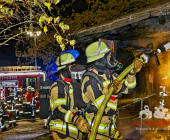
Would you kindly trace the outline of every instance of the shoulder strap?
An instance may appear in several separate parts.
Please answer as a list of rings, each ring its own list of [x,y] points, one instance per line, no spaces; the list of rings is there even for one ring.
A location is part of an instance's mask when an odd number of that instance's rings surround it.
[[[63,80],[60,79],[56,81],[59,82],[63,84],[65,88],[67,94],[69,95],[69,84],[68,84]]]
[[[87,71],[83,76],[83,80],[86,76],[90,76],[96,79],[103,91],[104,86],[103,88],[103,84],[99,78],[97,74],[91,71]]]
[[[69,85],[63,80],[59,79],[55,82],[59,82],[63,84],[67,94],[69,95]],[[59,86],[56,84],[54,84],[51,88],[51,90],[55,87]]]

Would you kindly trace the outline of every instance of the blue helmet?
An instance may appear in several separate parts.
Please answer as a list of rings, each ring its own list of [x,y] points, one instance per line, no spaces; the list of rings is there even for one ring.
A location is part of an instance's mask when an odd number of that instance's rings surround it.
[[[76,58],[80,57],[79,56],[79,52],[73,49],[71,50],[69,50],[61,52],[59,56],[57,57],[56,62],[58,68],[56,69],[59,70],[63,68],[68,64],[70,64],[76,61]]]
[[[77,50],[71,49],[73,50],[62,51],[60,54],[60,55],[65,53],[69,53],[72,54],[75,59],[79,57],[79,52]]]

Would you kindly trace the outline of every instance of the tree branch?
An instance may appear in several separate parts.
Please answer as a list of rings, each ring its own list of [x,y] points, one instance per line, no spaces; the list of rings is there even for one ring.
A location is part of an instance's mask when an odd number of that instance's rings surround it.
[[[37,1],[38,0],[35,0],[36,2],[44,13],[45,13],[45,14],[48,18],[48,15],[47,14],[41,6]],[[59,32],[58,31],[52,22],[51,23],[56,31],[59,36]]]
[[[5,43],[14,38],[17,36],[21,35],[22,34],[27,32],[22,32],[20,33],[15,35],[11,37],[7,40],[2,43],[0,43],[0,46],[4,45]]]
[[[12,26],[10,26],[1,31],[0,34],[9,29],[16,26],[21,25],[19,24],[29,23],[30,21],[23,21],[25,22],[21,22]],[[35,22],[38,23],[36,21],[32,21],[31,22]]]

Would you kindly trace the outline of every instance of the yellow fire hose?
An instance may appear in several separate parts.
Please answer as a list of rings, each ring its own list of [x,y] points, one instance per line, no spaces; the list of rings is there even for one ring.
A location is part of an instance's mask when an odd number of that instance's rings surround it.
[[[89,140],[95,140],[96,138],[96,136],[100,122],[107,104],[110,98],[113,93],[114,89],[113,84],[112,84],[108,91],[109,92],[107,92],[102,104],[99,108],[96,116],[94,121],[94,125],[92,127],[90,135]],[[125,76],[132,70],[134,69],[134,63],[133,63],[127,67],[118,77],[117,79],[120,81],[122,81]],[[143,59],[142,58],[138,59],[143,62]]]

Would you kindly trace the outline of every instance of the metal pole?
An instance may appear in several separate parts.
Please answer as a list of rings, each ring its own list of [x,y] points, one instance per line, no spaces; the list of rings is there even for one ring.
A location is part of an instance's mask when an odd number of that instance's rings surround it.
[[[34,35],[35,45],[35,61],[36,71],[37,69],[37,65],[36,52],[36,35]]]
[[[139,100],[137,100],[133,102],[123,106],[118,108],[118,110],[119,110],[128,106],[130,106],[130,105],[138,102],[142,100],[141,99],[138,99]],[[147,96],[143,98],[142,97],[143,100],[149,98],[153,96],[155,96],[155,94],[150,94],[152,95]]]

